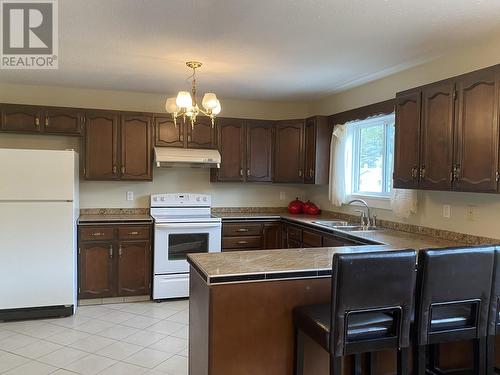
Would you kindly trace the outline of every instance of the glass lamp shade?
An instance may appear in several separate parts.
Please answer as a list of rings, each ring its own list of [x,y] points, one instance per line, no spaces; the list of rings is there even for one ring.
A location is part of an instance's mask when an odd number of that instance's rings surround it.
[[[215,93],[205,93],[202,100],[202,104],[206,111],[207,110],[213,110],[217,105],[217,98]]]
[[[192,99],[190,93],[186,91],[180,91],[177,96],[176,101],[176,105],[180,108],[187,108],[192,106]]]
[[[176,103],[176,98],[174,97],[172,98],[168,98],[166,101],[165,108],[168,114],[169,113],[174,113],[178,112],[178,108],[179,109]]]
[[[212,113],[214,116],[218,115],[221,111],[221,105],[219,100],[217,100],[216,103],[217,103],[215,107],[215,108],[212,109]]]

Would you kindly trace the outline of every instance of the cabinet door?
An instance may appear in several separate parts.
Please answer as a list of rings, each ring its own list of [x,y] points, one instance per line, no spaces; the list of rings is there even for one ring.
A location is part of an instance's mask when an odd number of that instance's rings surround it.
[[[210,118],[203,116],[199,116],[196,121],[193,128],[189,121],[186,121],[187,139],[187,148],[198,148],[213,149],[217,148],[216,141],[216,131],[215,127],[212,123]]]
[[[272,121],[259,121],[255,120],[247,122],[246,135],[246,181],[271,182],[272,180]]]
[[[42,114],[40,108],[35,106],[15,105],[2,105],[1,110],[1,129],[16,132],[38,132],[41,130]]]
[[[59,109],[56,108],[52,109],[48,109],[44,112],[43,121],[43,132],[47,133],[69,135],[77,135],[81,134],[83,127],[83,116],[80,111],[69,109]]]
[[[107,112],[93,112],[86,115],[85,150],[85,159],[84,176],[86,179],[105,180],[113,180],[119,178],[117,154],[118,142],[118,117],[115,113]]]
[[[395,110],[396,114],[395,129],[395,152],[393,182],[394,188],[413,189],[417,189],[419,181],[419,168],[420,140],[421,90],[418,91],[396,96]]]
[[[151,272],[151,247],[149,241],[123,241],[119,243],[118,255],[117,278],[118,296],[145,295],[150,293],[152,273]]]
[[[283,233],[282,224],[278,222],[273,222],[269,223],[264,223],[263,232],[263,249],[280,249],[284,247],[282,242],[283,238]]]
[[[175,126],[173,119],[169,116],[155,116],[154,122],[155,124],[155,145],[158,147],[185,147],[185,141],[184,132],[187,126],[179,119],[177,120]]]
[[[152,163],[151,156],[152,152],[151,141],[151,117],[139,115],[121,115],[121,159],[120,174],[122,180],[152,180]]]
[[[316,125],[314,119],[307,119],[305,126],[304,137],[305,135],[305,148],[304,152],[305,156],[304,169],[304,183],[314,183],[315,178],[316,152]]]
[[[420,187],[424,189],[435,190],[447,190],[451,189],[451,179],[453,148],[453,128],[454,106],[454,86],[453,82],[444,82],[424,88],[422,96],[423,105],[422,112],[421,143]]]
[[[495,192],[497,188],[496,176],[498,171],[499,134],[498,105],[499,99],[498,94],[499,82],[497,68],[492,68],[469,74],[457,81],[457,115],[455,139],[455,158],[454,169],[455,173],[454,190],[478,192]]]
[[[114,295],[114,288],[113,259],[115,250],[112,242],[91,242],[80,244],[78,260],[79,298],[97,298],[110,297]]]
[[[277,123],[275,134],[274,176],[274,182],[282,182],[299,183],[303,182],[303,135],[304,127],[303,120],[288,120]]]
[[[220,169],[216,170],[217,177],[217,181],[245,181],[244,173],[245,167],[244,163],[245,147],[245,131],[244,120],[236,119],[226,119],[220,119],[217,126],[219,150],[221,154],[221,162]]]

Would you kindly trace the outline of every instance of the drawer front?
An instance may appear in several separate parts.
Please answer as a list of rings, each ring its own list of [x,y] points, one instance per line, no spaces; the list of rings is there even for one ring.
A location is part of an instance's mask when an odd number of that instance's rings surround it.
[[[302,240],[304,246],[313,247],[321,247],[322,245],[322,236],[319,234],[305,230],[303,231]]]
[[[287,229],[288,236],[288,240],[294,240],[292,241],[302,242],[302,229],[295,227],[289,226]]]
[[[151,230],[149,226],[120,226],[118,229],[118,235],[120,240],[135,240],[133,239],[142,240],[146,240],[150,239]]]
[[[292,249],[295,248],[303,248],[302,244],[300,242],[292,240],[289,240],[288,243],[288,248]]]
[[[262,223],[223,223],[222,229],[222,233],[223,237],[242,236],[261,236],[263,228]]]
[[[240,237],[223,237],[222,244],[223,249],[251,249],[249,248],[258,249],[262,249],[262,236],[242,236]]]
[[[96,227],[80,227],[80,240],[85,241],[92,241],[113,240],[114,238],[114,228],[110,226],[106,227],[101,227],[95,226]]]

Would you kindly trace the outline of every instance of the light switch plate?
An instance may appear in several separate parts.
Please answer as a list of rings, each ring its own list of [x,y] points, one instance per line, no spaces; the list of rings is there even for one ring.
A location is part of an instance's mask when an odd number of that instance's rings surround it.
[[[286,200],[286,193],[284,192],[280,192],[280,200],[282,201]]]
[[[134,193],[132,191],[128,191],[126,195],[127,202],[128,201],[133,201],[134,199]]]
[[[446,218],[450,218],[451,216],[451,206],[449,205],[443,205],[443,217]]]

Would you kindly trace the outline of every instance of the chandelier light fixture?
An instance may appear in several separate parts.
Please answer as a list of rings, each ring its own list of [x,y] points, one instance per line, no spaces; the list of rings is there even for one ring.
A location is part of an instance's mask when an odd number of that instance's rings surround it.
[[[177,124],[177,118],[182,117],[185,124],[187,117],[191,124],[192,128],[194,128],[197,116],[201,114],[207,116],[211,119],[212,127],[214,126],[214,119],[221,111],[221,105],[215,93],[205,93],[202,100],[202,105],[203,109],[198,106],[196,96],[197,92],[196,87],[196,70],[202,66],[202,63],[197,61],[189,61],[185,64],[193,70],[192,75],[187,79],[192,79],[192,86],[191,93],[187,91],[179,91],[177,97],[167,98],[165,106],[167,112],[172,115],[175,127]]]

